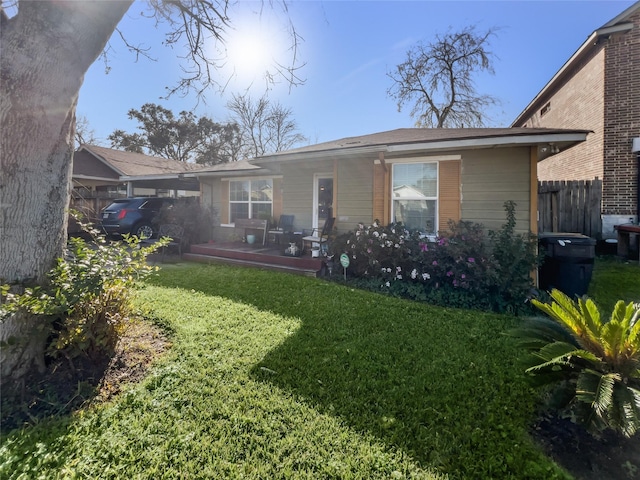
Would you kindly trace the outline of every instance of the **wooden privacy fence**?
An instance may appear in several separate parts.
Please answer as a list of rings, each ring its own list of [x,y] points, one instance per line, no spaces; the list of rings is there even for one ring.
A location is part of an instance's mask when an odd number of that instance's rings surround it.
[[[538,182],[538,232],[569,232],[580,233],[599,240],[602,235],[601,210],[602,186],[602,180],[597,178],[593,180],[567,181],[546,181]]]

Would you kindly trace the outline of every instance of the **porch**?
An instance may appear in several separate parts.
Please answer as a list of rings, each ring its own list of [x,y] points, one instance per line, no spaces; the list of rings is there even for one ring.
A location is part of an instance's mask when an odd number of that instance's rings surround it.
[[[312,258],[310,253],[297,257],[284,255],[285,245],[269,244],[264,246],[260,244],[251,244],[236,242],[227,243],[214,243],[191,245],[189,252],[183,254],[183,259],[191,261],[206,263],[223,263],[253,267],[315,277],[323,276],[326,269],[324,258]]]

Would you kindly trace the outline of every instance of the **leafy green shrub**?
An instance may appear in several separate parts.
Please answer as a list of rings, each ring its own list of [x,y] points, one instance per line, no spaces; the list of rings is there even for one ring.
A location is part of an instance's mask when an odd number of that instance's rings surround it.
[[[167,242],[163,240],[151,246],[141,248],[139,238],[126,236],[123,242],[108,243],[103,235],[86,227],[92,239],[88,242],[81,238],[73,237],[69,239],[64,256],[58,259],[55,266],[48,274],[48,283],[45,287],[26,288],[23,293],[11,293],[9,285],[3,286],[0,318],[22,309],[30,313],[47,316],[52,322],[52,336],[47,353],[54,357],[62,355],[70,360],[82,354],[94,359],[113,349],[132,311],[131,296],[135,282],[150,275],[156,269],[146,264],[146,257]]]
[[[490,231],[489,235],[492,245],[492,280],[493,288],[501,295],[493,296],[503,302],[504,309],[508,309],[510,305],[516,305],[529,295],[533,286],[530,275],[539,265],[541,258],[537,250],[538,237],[530,232],[526,234],[519,234],[515,233],[516,220],[515,215],[516,202],[508,201],[504,204],[506,215],[506,223],[497,231]]]
[[[506,202],[507,222],[498,232],[489,232],[489,241],[485,235],[485,230],[481,224],[464,221],[450,222],[447,230],[434,239],[430,239],[397,223],[384,227],[377,221],[371,226],[359,225],[356,231],[338,237],[333,243],[332,254],[348,253],[350,259],[349,274],[357,279],[357,283],[392,295],[438,305],[517,313],[530,309],[526,303],[533,286],[530,274],[537,266],[536,246],[537,242],[533,235],[519,235],[515,233],[515,203]]]
[[[596,304],[590,299],[578,299],[574,301],[559,290],[552,290],[550,304],[535,300],[531,302],[551,318],[534,318],[518,329],[512,332],[531,353],[531,365],[526,371],[536,376],[540,383],[555,386],[553,394],[550,398],[550,406],[585,426],[593,432],[611,429],[631,438],[640,428],[640,320],[640,305],[618,301],[608,321],[603,322]]]

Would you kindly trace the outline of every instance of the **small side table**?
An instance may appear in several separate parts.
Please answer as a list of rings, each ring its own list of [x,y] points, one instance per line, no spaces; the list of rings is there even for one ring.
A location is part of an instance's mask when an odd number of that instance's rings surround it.
[[[630,251],[630,239],[631,235],[636,236],[636,242],[639,252],[639,264],[640,262],[640,237],[640,225],[630,224],[623,224],[619,225],[615,225],[614,228],[617,232],[618,241],[617,246],[617,255],[628,258]]]

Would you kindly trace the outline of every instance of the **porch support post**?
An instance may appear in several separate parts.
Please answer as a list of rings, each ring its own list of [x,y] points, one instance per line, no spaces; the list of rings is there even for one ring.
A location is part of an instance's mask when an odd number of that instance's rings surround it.
[[[537,169],[537,147],[533,146],[530,149],[530,224],[529,228],[532,233],[537,234],[538,232],[538,192]]]
[[[379,152],[379,161],[383,167],[384,173],[384,217],[382,220],[386,226],[391,222],[392,215],[391,210],[391,201],[390,182],[391,182],[389,170],[384,157],[384,152]]]
[[[378,158],[383,168],[386,173],[388,171],[388,167],[385,160],[384,153],[385,152],[379,152],[378,157]]]
[[[333,188],[332,209],[332,216],[338,219],[338,161],[334,157],[333,164]]]

